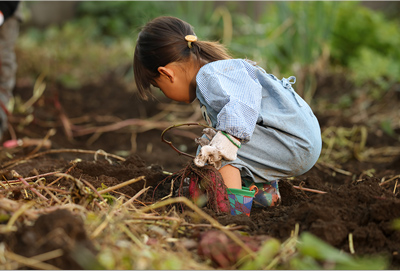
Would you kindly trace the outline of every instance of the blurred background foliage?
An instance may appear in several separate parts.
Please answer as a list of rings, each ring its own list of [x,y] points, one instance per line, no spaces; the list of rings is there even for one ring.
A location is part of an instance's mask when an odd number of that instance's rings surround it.
[[[187,21],[194,26],[196,34],[203,40],[218,40],[226,45],[235,57],[252,59],[269,72],[279,77],[288,77],[294,74],[297,78],[296,90],[310,103],[317,89],[317,76],[321,74],[338,71],[345,73],[356,86],[361,87],[366,84],[374,86],[369,91],[374,98],[379,98],[392,86],[400,82],[400,23],[398,14],[399,6],[396,2],[390,5],[386,13],[368,8],[356,1],[279,1],[275,2],[243,1],[84,1],[73,2],[73,16],[63,21],[39,26],[33,23],[33,10],[37,9],[38,1],[24,2],[25,19],[17,47],[20,62],[18,75],[36,77],[42,73],[46,74],[47,80],[63,84],[69,87],[78,87],[85,82],[98,79],[103,74],[110,71],[123,76],[132,83],[132,59],[135,41],[140,27],[155,16],[166,15],[175,16]]]

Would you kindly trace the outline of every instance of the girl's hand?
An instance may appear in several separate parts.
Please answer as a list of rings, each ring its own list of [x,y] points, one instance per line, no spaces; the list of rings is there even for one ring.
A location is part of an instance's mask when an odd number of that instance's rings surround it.
[[[195,157],[194,161],[195,165],[199,167],[203,167],[207,163],[213,165],[216,169],[220,168],[222,163],[221,160],[223,159],[231,161],[235,160],[237,157],[237,152],[241,145],[239,141],[232,136],[221,131],[218,131],[213,137],[208,145],[202,145],[199,154]]]

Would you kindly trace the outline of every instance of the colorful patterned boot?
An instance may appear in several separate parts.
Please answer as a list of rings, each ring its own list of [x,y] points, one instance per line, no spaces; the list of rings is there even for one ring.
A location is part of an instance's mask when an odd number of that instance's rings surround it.
[[[255,195],[253,201],[253,206],[256,207],[261,208],[273,206],[277,206],[280,204],[281,200],[281,196],[279,192],[279,190],[278,181],[273,181],[262,183],[254,183],[250,181],[246,180],[243,180],[245,187],[249,187],[253,184],[257,186],[258,190],[258,191]]]

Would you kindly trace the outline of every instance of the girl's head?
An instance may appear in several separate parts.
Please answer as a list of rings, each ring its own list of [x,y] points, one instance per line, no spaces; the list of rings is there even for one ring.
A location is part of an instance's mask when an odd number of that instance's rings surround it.
[[[134,54],[133,65],[135,81],[140,95],[143,99],[147,99],[149,94],[151,95],[150,87],[160,76],[160,68],[172,63],[185,65],[187,63],[195,64],[200,68],[204,63],[231,58],[224,46],[216,42],[202,41],[197,40],[189,45],[185,38],[188,35],[195,35],[192,26],[186,22],[174,17],[163,16],[154,19],[144,26],[138,36]],[[183,66],[181,70],[186,70]]]

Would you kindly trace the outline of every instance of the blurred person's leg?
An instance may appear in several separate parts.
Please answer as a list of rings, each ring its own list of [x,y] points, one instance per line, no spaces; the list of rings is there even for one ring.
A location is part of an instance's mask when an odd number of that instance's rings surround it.
[[[15,52],[14,47],[19,34],[19,27],[21,22],[20,9],[20,4],[13,16],[9,17],[0,27],[0,140],[3,134],[7,129],[7,111],[6,109],[12,95],[13,88],[15,87],[16,79],[17,64]]]

